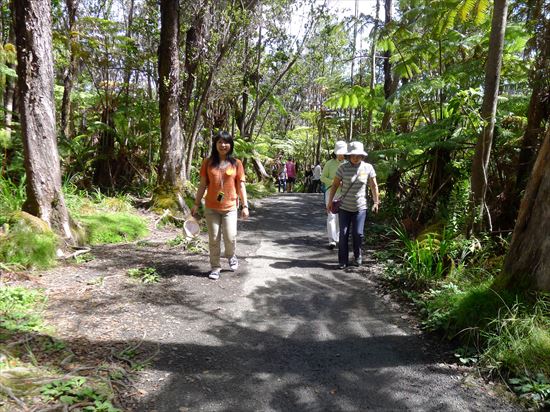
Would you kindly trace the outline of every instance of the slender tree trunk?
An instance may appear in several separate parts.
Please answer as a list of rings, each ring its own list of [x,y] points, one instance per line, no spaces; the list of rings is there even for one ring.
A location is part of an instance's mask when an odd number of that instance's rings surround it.
[[[384,54],[383,71],[384,69],[384,94],[387,103],[395,91],[395,81],[390,60],[391,58],[391,52],[387,50]],[[382,121],[381,130],[386,131],[391,129],[391,110],[387,104],[386,106]],[[391,23],[392,19],[393,0],[385,0],[385,24],[386,26]]]
[[[500,281],[504,287],[516,290],[520,289],[535,289],[550,292],[550,243],[549,239],[550,227],[550,126],[537,158],[522,201],[514,230],[510,247],[505,263],[504,274]]]
[[[127,103],[129,100],[130,89],[130,85],[132,74],[132,72],[130,64],[127,59],[125,63],[124,84],[124,93]],[[130,0],[129,8],[128,12],[127,21],[126,37],[131,38],[133,31],[133,27],[134,11],[135,7],[134,0]],[[130,121],[130,118],[127,120]]]
[[[66,138],[70,137],[71,133],[70,123],[71,113],[71,96],[74,80],[77,70],[76,42],[73,38],[73,34],[76,30],[75,29],[78,4],[78,0],[66,0],[66,4],[68,17],[68,25],[67,29],[68,33],[68,44],[67,46],[70,54],[68,68],[67,66],[64,81],[64,89],[61,107],[61,131]]]
[[[355,59],[356,49],[357,35],[358,13],[358,0],[355,0],[354,28],[353,35],[352,54],[352,58],[350,72],[350,84],[353,88],[354,82],[354,73]],[[355,113],[354,108],[350,107],[349,120],[349,135],[348,140],[351,141],[353,140],[354,120],[354,115]]]
[[[4,110],[4,126],[7,140],[11,138],[12,127],[13,121],[13,117],[15,98],[15,90],[16,82],[15,78],[10,76],[6,76],[6,81],[5,85],[3,102]],[[13,24],[10,26],[9,33],[8,37],[11,44],[15,44],[16,41],[15,36]],[[6,64],[9,68],[16,69],[16,65],[11,62],[7,62]],[[2,170],[3,173],[3,167]]]
[[[477,216],[477,224],[475,230],[480,231],[483,226],[483,218],[485,214],[486,202],[486,195],[488,184],[488,167],[493,138],[499,88],[499,83],[507,16],[508,0],[495,0],[485,78],[484,97],[481,111],[481,115],[486,124],[477,142],[472,167],[471,183],[474,207],[473,211]],[[489,229],[491,224],[489,218]]]
[[[535,41],[539,50],[531,76],[533,89],[529,105],[527,119],[527,125],[522,140],[518,163],[515,186],[511,201],[514,217],[520,202],[520,194],[525,188],[535,160],[537,151],[544,131],[543,126],[543,122],[550,114],[550,17],[544,17],[544,11],[540,10],[539,17],[540,30],[536,30]]]
[[[372,37],[371,54],[371,59],[370,64],[371,74],[369,88],[372,97],[374,97],[374,93],[376,81],[376,44],[378,37],[379,16],[380,6],[380,0],[376,0],[375,18]],[[373,110],[369,109],[368,113],[367,126],[367,135],[371,135],[373,128],[372,122],[373,118]]]
[[[25,210],[47,222],[50,227],[68,241],[73,242],[73,237],[70,229],[69,216],[65,203],[61,185],[60,161],[57,147],[55,123],[54,84],[51,21],[51,7],[50,0],[16,0],[15,5],[15,26],[17,43],[18,71],[18,88],[20,95],[20,110],[27,182],[26,190],[27,196],[24,206]]]
[[[180,126],[179,108],[180,88],[179,35],[179,0],[161,0],[160,4],[161,20],[161,27],[159,53],[159,103],[161,136],[160,159],[158,170],[158,180],[157,185],[162,192],[167,191],[173,192],[182,189],[185,180],[184,153],[185,145]]]

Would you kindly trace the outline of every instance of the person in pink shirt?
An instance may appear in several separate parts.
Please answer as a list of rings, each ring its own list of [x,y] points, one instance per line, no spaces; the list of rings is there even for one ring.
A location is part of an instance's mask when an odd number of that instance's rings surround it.
[[[296,166],[294,161],[291,157],[286,163],[287,177],[287,192],[290,192],[289,193],[293,191],[293,187],[295,183],[296,179]]]

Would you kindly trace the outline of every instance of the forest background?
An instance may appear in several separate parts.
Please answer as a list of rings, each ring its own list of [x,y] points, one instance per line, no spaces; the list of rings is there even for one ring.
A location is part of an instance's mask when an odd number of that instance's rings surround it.
[[[252,197],[272,192],[271,166],[278,156],[296,159],[300,180],[307,166],[328,160],[336,140],[362,140],[379,177],[383,202],[369,241],[392,245],[376,255],[387,263],[387,281],[418,304],[427,327],[466,344],[461,361],[478,365],[489,376],[498,375],[531,402],[547,406],[550,395],[550,337],[549,332],[550,244],[550,3],[545,0],[395,0],[373,1],[371,14],[360,13],[359,2],[346,2],[356,10],[347,17],[329,7],[337,3],[301,0],[184,1],[172,0],[4,0],[0,2],[0,149],[0,225],[0,269],[5,273],[54,264],[56,257],[74,246],[139,238],[145,232],[144,223],[128,211],[137,199],[147,199],[146,206],[160,213],[167,210],[178,222],[177,213],[186,213],[197,183],[200,161],[210,153],[213,134],[223,129],[236,136],[235,152],[245,165]]]

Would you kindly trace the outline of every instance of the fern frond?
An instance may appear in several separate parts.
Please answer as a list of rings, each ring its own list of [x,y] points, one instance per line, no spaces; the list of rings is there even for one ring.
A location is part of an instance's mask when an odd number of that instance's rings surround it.
[[[477,26],[487,20],[489,13],[490,4],[490,0],[478,0],[475,11],[474,20],[474,22]]]
[[[464,0],[458,9],[458,13],[459,19],[463,22],[465,22],[468,18],[475,6],[476,6],[477,2],[476,0]]]

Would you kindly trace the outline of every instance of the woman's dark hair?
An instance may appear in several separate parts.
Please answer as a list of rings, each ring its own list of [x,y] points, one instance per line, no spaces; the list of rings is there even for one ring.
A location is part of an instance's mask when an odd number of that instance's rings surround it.
[[[216,145],[219,140],[222,140],[230,144],[230,149],[225,159],[230,162],[232,165],[236,165],[236,160],[232,157],[234,146],[234,142],[233,138],[230,133],[225,131],[221,131],[216,134],[213,140],[212,152],[210,158],[211,162],[211,166],[215,168],[220,164],[220,157]]]

